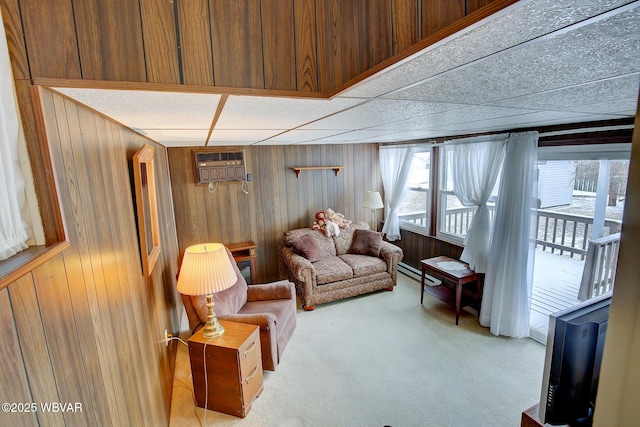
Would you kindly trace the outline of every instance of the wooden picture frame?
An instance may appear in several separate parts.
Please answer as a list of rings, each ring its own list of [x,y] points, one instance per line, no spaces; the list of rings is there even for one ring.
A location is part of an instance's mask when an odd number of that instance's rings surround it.
[[[155,181],[154,170],[154,147],[146,143],[133,157],[134,184],[135,188],[139,235],[143,272],[145,276],[150,276],[152,272],[160,252],[159,232]]]

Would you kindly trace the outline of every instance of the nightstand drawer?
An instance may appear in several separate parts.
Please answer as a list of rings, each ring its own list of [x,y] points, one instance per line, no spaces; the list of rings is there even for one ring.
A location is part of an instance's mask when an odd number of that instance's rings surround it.
[[[261,362],[260,339],[259,330],[256,330],[255,333],[250,336],[241,348],[238,349],[240,360],[240,368],[243,379],[247,377],[259,361]]]
[[[198,332],[188,340],[195,399],[197,406],[241,417],[245,417],[249,411],[254,399],[263,391],[263,377],[261,351],[258,326],[224,321],[219,321],[225,327],[225,333],[219,337],[208,340],[202,337],[202,331]]]

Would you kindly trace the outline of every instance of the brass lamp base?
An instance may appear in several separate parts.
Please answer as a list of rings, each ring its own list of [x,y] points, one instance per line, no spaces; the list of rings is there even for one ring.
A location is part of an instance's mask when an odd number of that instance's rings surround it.
[[[207,301],[206,305],[208,309],[207,321],[204,327],[203,334],[202,333],[203,338],[216,338],[224,334],[224,328],[219,322],[215,314],[213,309],[214,305],[213,299],[213,295],[209,294],[207,297]]]

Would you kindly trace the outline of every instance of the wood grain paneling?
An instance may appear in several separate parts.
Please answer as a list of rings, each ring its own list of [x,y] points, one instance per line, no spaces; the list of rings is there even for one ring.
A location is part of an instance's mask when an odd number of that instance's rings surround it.
[[[465,16],[465,0],[452,0],[443,2],[428,0],[421,0],[421,22],[422,38],[425,38],[444,28]]]
[[[209,5],[208,0],[177,1],[177,10],[179,26],[181,63],[183,83],[189,85],[213,85],[214,81],[211,39],[211,31]]]
[[[466,14],[468,15],[485,6],[492,2],[494,0],[466,0]]]
[[[358,8],[358,3],[354,1],[348,1],[346,2],[338,2],[338,9],[339,39],[340,53],[339,60],[336,64],[341,71],[340,80],[335,82],[337,85],[343,83],[355,77],[360,73],[359,60],[359,48],[360,44],[359,35]]]
[[[393,54],[396,54],[418,42],[421,35],[418,24],[419,8],[417,7],[419,3],[417,0],[392,0],[392,10],[391,15],[392,19],[393,43]]]
[[[262,282],[277,280],[285,277],[280,255],[282,234],[289,229],[312,226],[316,212],[330,208],[355,221],[370,221],[370,214],[362,207],[365,189],[381,190],[381,183],[376,144],[344,145],[277,146],[246,147],[247,172],[253,174],[253,181],[248,184],[249,195],[242,193],[240,184],[220,184],[217,191],[211,195],[206,186],[195,186],[191,148],[170,148],[168,151],[178,239],[180,254],[192,244],[210,241],[230,243],[252,240],[257,243],[259,277]],[[332,170],[304,171],[298,179],[290,167],[298,166],[338,165],[346,166],[337,177]],[[224,147],[224,149],[237,149],[237,147]]]
[[[292,0],[262,0],[262,39],[264,54],[264,89],[296,90],[296,76],[295,55],[297,42],[293,32],[294,26],[294,8]]]
[[[428,236],[421,235],[407,230],[401,229],[401,240],[391,242],[403,249],[404,257],[402,262],[415,268],[421,270],[420,260],[443,255],[454,259],[458,259],[462,253],[463,247],[441,240]]]
[[[47,0],[49,1],[38,2],[20,1],[20,7],[31,76],[40,76],[75,79],[82,78],[74,20],[74,12],[71,2],[67,0]]]
[[[0,12],[2,12],[2,20],[7,41],[8,48],[12,67],[12,71],[14,79],[19,80],[28,79],[30,75],[25,43],[24,33],[20,16],[20,12],[18,0],[0,0]]]
[[[329,7],[332,2],[335,6],[335,0],[322,0],[316,2],[316,29],[317,33],[316,40],[318,61],[317,65],[318,69],[318,91],[327,93],[335,86],[337,67],[334,65],[338,59],[339,50],[336,36],[337,32],[337,27],[336,14],[330,12],[337,9]]]
[[[13,332],[7,330],[0,375],[4,384],[10,384],[13,398],[26,402],[77,402],[83,405],[83,412],[37,413],[37,424],[45,425],[168,425],[175,346],[166,348],[162,340],[165,328],[172,332],[178,331],[182,305],[175,288],[178,253],[166,149],[156,145],[156,181],[161,195],[158,199],[161,233],[162,251],[150,278],[143,277],[132,196],[130,165],[133,153],[149,140],[56,94],[41,89],[42,115],[63,206],[70,246],[66,251],[41,265],[0,291],[0,310],[4,326],[11,325]],[[35,425],[36,422],[16,418],[1,425]],[[10,304],[5,306],[2,299],[7,297]]]
[[[142,82],[147,81],[141,23],[141,16],[139,4],[128,0],[111,0],[107,2],[100,0],[73,0],[73,6],[82,73],[82,78],[96,80],[112,80]]]
[[[151,0],[140,0],[141,19],[147,79],[148,83],[157,83],[180,84],[180,74],[178,62],[178,54],[174,8],[174,2]]]
[[[315,3],[303,0],[294,0],[295,10],[295,42],[297,85],[297,90],[303,92],[314,92],[318,91],[318,77],[317,36],[315,9]]]
[[[12,315],[12,309],[7,287],[0,291],[0,323],[3,327],[3,340],[0,350],[0,383],[4,386],[0,387],[0,397],[3,403],[33,402],[33,398],[30,392],[28,381],[22,361],[20,345]],[[14,426],[18,427],[32,425],[37,425],[36,412],[17,411],[17,406],[15,412],[3,410],[0,414],[0,425],[10,427]]]
[[[358,29],[359,35],[358,39],[359,43],[358,47],[359,57],[359,73],[363,72],[393,55],[392,45],[392,32],[391,25],[392,21],[391,12],[391,0],[362,0],[358,2]]]
[[[218,0],[210,0],[210,16],[212,31],[212,42],[215,85],[220,86],[256,88],[264,88],[262,37],[260,9],[260,0],[249,0],[241,2]]]

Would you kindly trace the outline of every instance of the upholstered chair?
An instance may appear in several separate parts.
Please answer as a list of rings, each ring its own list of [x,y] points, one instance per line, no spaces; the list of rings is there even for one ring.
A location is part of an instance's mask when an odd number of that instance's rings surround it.
[[[214,310],[219,320],[253,324],[260,327],[260,337],[263,369],[274,371],[280,360],[283,352],[296,327],[297,322],[296,311],[297,311],[295,285],[286,280],[265,284],[252,285],[248,286],[228,248],[227,252],[236,273],[237,282],[229,288],[214,295]],[[191,330],[194,334],[207,322],[206,296],[192,296],[182,295],[183,301]]]

